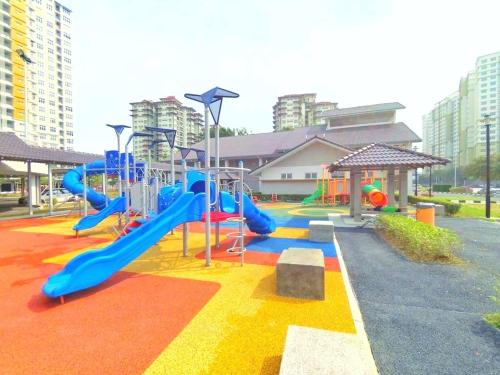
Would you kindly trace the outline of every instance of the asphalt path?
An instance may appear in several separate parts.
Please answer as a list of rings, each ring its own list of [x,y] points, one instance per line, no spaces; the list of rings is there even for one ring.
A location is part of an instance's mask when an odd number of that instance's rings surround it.
[[[336,233],[362,313],[371,346],[380,374],[500,374],[500,331],[493,329],[482,320],[482,314],[500,310],[500,306],[489,298],[494,292],[494,286],[500,275],[500,224],[468,219],[444,219],[438,219],[438,225],[455,230],[464,241],[464,249],[460,255],[466,262],[461,265],[445,265],[425,264],[409,261],[379,238],[372,229],[335,228]]]

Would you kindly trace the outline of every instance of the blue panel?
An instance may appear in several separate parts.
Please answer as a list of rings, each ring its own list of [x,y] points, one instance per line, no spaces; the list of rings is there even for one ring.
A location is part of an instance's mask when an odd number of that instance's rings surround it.
[[[333,243],[321,243],[311,242],[305,239],[291,239],[285,238],[263,237],[261,238],[255,238],[246,246],[248,250],[260,251],[263,252],[280,253],[290,247],[311,248],[321,249],[325,257],[336,257],[336,252]]]
[[[222,99],[219,99],[209,104],[209,109],[210,111],[215,124],[219,124],[220,112],[222,103]]]

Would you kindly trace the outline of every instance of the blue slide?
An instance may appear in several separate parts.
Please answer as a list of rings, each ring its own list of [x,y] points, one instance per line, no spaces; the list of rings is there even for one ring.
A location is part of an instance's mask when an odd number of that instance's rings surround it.
[[[111,215],[115,213],[123,213],[125,210],[125,197],[117,197],[109,202],[108,206],[103,209],[97,213],[93,215],[88,215],[80,219],[78,223],[73,226],[74,231],[78,231],[93,228],[105,219]]]
[[[246,219],[246,223],[248,227],[252,232],[263,235],[269,234],[275,231],[276,227],[275,221],[265,213],[258,209],[247,195],[244,193],[243,208],[243,215]],[[226,192],[222,191],[220,193],[220,206],[222,211],[229,213],[239,213],[239,206],[234,200],[232,195]],[[237,194],[236,199],[239,200],[239,194]]]
[[[189,186],[192,191],[182,193],[166,208],[156,216],[101,250],[91,250],[75,257],[59,272],[50,277],[43,287],[43,293],[49,297],[55,298],[95,286],[105,281],[114,273],[120,270],[155,244],[167,233],[179,225],[187,222],[200,221],[204,212],[205,194],[202,190],[203,173],[199,175],[191,175]],[[244,195],[244,215],[250,230],[259,234],[268,234],[274,231],[276,227],[274,220],[255,206],[248,196]],[[230,213],[237,213],[240,207],[229,193],[221,192],[221,208]],[[174,189],[165,190],[165,194],[174,194]]]
[[[78,231],[93,228],[112,214],[119,212],[121,213],[125,211],[125,198],[121,197],[118,197],[111,201],[103,194],[99,193],[88,187],[87,188],[87,199],[93,208],[99,211],[97,214],[83,217],[78,223],[74,225],[73,230]],[[63,178],[63,186],[72,193],[78,195],[83,195],[84,186],[82,182],[83,176],[83,167],[80,166],[67,172]],[[87,176],[104,173],[105,169],[105,161],[94,161],[94,162],[87,164]]]
[[[124,267],[156,243],[167,233],[182,223],[201,220],[204,204],[204,194],[195,194],[190,191],[181,195],[169,208],[165,210],[154,219],[149,221],[105,248],[98,250],[90,250],[73,258],[61,271],[49,277],[42,290],[45,295],[55,298],[95,286],[106,280],[114,273]]]

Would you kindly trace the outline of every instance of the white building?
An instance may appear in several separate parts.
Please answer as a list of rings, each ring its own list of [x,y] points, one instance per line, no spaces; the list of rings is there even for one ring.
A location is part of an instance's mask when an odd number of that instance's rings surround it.
[[[329,102],[320,102],[316,103],[316,93],[309,93],[307,94],[292,94],[278,97],[278,101],[273,107],[273,117],[274,131],[279,131],[291,129],[299,127],[304,127],[323,124],[320,117],[324,111],[332,110],[337,107],[337,103]]]
[[[59,3],[52,0],[2,0],[2,13],[0,19],[3,23],[3,31],[0,55],[4,58],[0,64],[0,76],[2,95],[0,103],[0,131],[13,131],[27,143],[44,147],[73,150],[73,111],[72,102],[71,11]]]
[[[423,116],[424,142],[424,150],[438,156],[443,156],[455,160],[462,166],[469,164],[475,159],[485,155],[486,151],[486,135],[482,120],[486,114],[491,116],[491,154],[500,153],[500,51],[479,57],[476,61],[475,69],[460,80],[458,92],[446,97],[435,105],[432,111]]]
[[[203,124],[202,115],[190,107],[185,106],[173,96],[169,96],[156,101],[144,100],[140,102],[135,102],[131,103],[131,107],[132,125],[133,131],[143,131],[147,127],[156,127],[168,129],[173,129],[177,130],[175,144],[178,146],[186,147],[199,141],[203,135]],[[143,160],[147,160],[148,154],[148,148],[152,139],[138,137],[134,139],[134,156],[139,159]],[[157,144],[151,155],[154,161],[165,161],[169,159],[170,155],[170,149],[167,143]],[[158,135],[157,138],[161,137],[166,138],[162,135]]]

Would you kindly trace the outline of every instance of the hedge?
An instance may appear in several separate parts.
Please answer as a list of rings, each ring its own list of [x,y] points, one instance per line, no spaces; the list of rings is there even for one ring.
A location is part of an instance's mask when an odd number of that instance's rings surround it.
[[[457,259],[455,255],[457,250],[461,247],[461,243],[458,237],[453,231],[446,229],[433,226],[402,215],[379,215],[376,220],[375,227],[377,231],[384,239],[411,259],[418,261],[429,262],[450,263],[454,263]]]
[[[310,195],[311,194],[277,194],[278,198],[279,201],[290,202],[302,202],[302,200]],[[263,194],[259,192],[255,192],[251,194],[261,201],[271,201],[272,194]]]
[[[444,206],[446,215],[450,216],[454,215],[459,212],[461,207],[460,203],[454,203],[444,198],[428,197],[409,195],[408,198],[408,202],[412,204],[416,204],[418,202],[425,202],[439,204]],[[399,202],[399,194],[395,193],[395,199]]]
[[[411,204],[415,204],[418,202],[426,202],[438,204],[442,205],[445,207],[445,211],[446,215],[450,216],[454,215],[458,213],[461,207],[462,206],[458,203],[454,203],[446,199],[438,198],[432,197],[434,198],[428,197],[430,198],[417,196],[417,197],[410,195],[409,197],[408,195],[408,200]]]
[[[449,192],[452,186],[453,185],[445,184],[437,184],[433,185],[433,191],[436,192]]]

